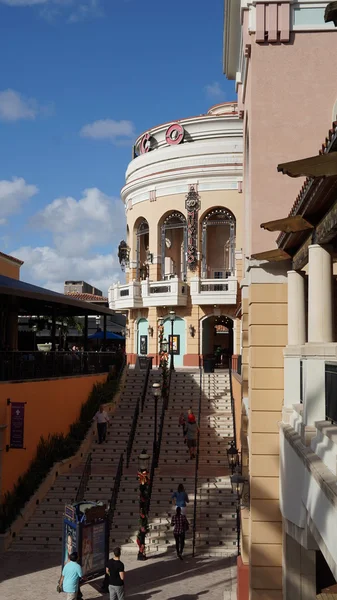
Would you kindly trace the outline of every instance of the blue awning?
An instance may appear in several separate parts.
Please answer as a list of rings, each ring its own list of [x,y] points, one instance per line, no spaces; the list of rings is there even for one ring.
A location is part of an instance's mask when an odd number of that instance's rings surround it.
[[[124,337],[118,334],[111,332],[107,331],[106,334],[106,339],[109,340],[114,340],[125,341]],[[87,339],[92,339],[103,340],[104,338],[104,333],[103,331],[99,331],[87,337],[89,338]]]

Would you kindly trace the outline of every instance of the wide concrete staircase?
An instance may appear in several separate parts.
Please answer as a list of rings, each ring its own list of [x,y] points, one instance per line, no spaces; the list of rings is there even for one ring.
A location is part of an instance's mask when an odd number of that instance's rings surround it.
[[[152,458],[153,451],[155,410],[152,386],[154,382],[160,382],[160,371],[150,371],[150,372],[143,410],[139,415],[130,458],[129,466],[125,465],[120,485],[114,520],[112,527],[110,539],[110,547],[112,548],[118,545],[122,547],[124,553],[136,554],[137,550],[136,541],[139,523],[139,484],[137,476],[138,470],[138,458],[140,453],[145,449]],[[157,433],[159,430],[159,426],[162,408],[162,399],[158,399],[157,424]]]
[[[121,453],[126,451],[131,426],[137,401],[141,397],[146,376],[144,372],[128,370],[121,392],[120,402],[111,415],[111,423],[108,428],[107,439],[106,443],[99,445],[96,440],[91,447],[92,460],[91,467],[91,473],[84,496],[86,500],[99,501],[108,504],[110,500],[117,468]],[[65,504],[74,501],[82,475],[87,456],[83,456],[83,463],[66,475],[59,476],[43,501],[37,506],[36,511],[12,544],[11,549],[17,551],[38,551],[45,550],[62,552],[62,533],[63,513]],[[109,410],[113,410],[112,404]]]
[[[186,553],[192,552],[192,542],[196,464],[195,460],[190,460],[187,447],[183,443],[182,429],[178,426],[179,414],[191,407],[197,416],[200,398],[201,404],[199,455],[199,464],[197,482],[196,509],[196,553],[210,556],[223,556],[234,555],[236,548],[236,539],[235,502],[232,495],[226,453],[229,442],[233,437],[233,424],[228,371],[218,371],[213,374],[203,374],[201,379],[199,371],[176,371],[172,378],[168,409],[166,413],[159,465],[154,478],[150,512],[150,533],[147,540],[148,552],[161,552],[174,548],[174,539],[170,522],[175,510],[171,503],[171,495],[182,482],[190,500],[187,510],[187,516],[190,523],[190,530],[186,537]]]
[[[236,549],[236,506],[235,499],[232,494],[227,459],[227,450],[230,442],[233,438],[233,420],[231,402],[229,373],[225,371],[217,371],[211,374],[203,374],[202,383],[200,437],[199,442],[199,463],[197,483],[196,514],[196,552],[216,556],[225,556],[233,554]]]

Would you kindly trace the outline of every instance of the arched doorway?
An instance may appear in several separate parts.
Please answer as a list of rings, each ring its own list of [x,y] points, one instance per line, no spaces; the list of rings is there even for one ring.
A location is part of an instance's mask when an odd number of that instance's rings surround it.
[[[233,353],[233,321],[231,318],[224,315],[210,315],[203,318],[200,323],[201,331],[201,339],[200,343],[201,347],[201,353],[204,358],[215,357],[216,365],[218,367],[228,368],[229,364],[229,360]]]
[[[184,355],[186,351],[186,324],[184,319],[176,316],[174,321],[173,330],[174,363],[174,367],[182,367],[184,362]],[[171,330],[171,320],[167,317],[164,321],[164,337],[168,343],[170,342]]]
[[[162,279],[168,279],[177,276],[184,280],[186,276],[187,237],[187,230],[186,217],[181,213],[176,211],[167,215],[161,226],[161,261]]]
[[[224,207],[215,207],[208,212],[202,219],[202,279],[223,279],[235,273],[235,217],[229,210]]]
[[[137,325],[137,344],[136,353],[139,355],[145,356],[149,353],[148,344],[148,320],[145,318],[139,318]]]

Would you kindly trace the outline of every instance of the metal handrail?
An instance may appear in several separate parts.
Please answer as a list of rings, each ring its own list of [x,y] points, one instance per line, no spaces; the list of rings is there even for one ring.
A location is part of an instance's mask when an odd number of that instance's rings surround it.
[[[150,369],[150,367],[152,363],[153,362],[149,360],[148,363],[145,378],[143,389],[141,397],[141,412],[143,412],[146,396],[148,384]]]
[[[83,500],[87,486],[91,473],[91,469],[92,455],[90,452],[87,457],[86,463],[85,463],[81,479],[77,492],[75,499],[75,502],[79,502]]]
[[[137,427],[138,420],[140,409],[140,398],[138,398],[136,405],[132,423],[129,436],[126,453],[126,459],[127,469],[129,466],[129,464],[131,456],[133,443]]]
[[[195,470],[194,493],[194,501],[193,520],[192,543],[192,556],[195,557],[196,533],[196,528],[197,506],[197,500],[198,478],[199,455],[200,437],[200,430],[201,410],[202,390],[203,380],[202,363],[202,359],[200,356],[199,361],[199,395],[198,418],[198,423],[199,431],[197,437],[197,444],[196,455]]]
[[[121,453],[117,469],[116,475],[109,505],[108,516],[110,529],[113,522],[114,514],[117,502],[120,484],[123,473],[124,455]]]
[[[165,418],[165,414],[168,407],[168,399],[170,391],[171,379],[171,371],[169,371],[168,380],[167,394],[167,398],[163,398],[161,414],[159,427],[157,444],[156,448],[156,452],[152,459],[150,474],[149,494],[148,509],[149,511],[150,506],[155,469],[157,468],[159,459],[162,440],[163,431]]]
[[[231,357],[230,356],[229,363],[229,374],[230,388],[231,406],[233,422],[233,435],[235,443],[236,447],[237,446],[236,427],[235,403],[233,394],[232,381]]]

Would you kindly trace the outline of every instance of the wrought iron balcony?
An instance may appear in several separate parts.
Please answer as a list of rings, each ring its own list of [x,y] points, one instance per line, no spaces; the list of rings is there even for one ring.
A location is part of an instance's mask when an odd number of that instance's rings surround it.
[[[164,306],[187,306],[187,285],[177,277],[175,277],[168,280],[164,280],[152,282],[147,279],[141,282],[143,306],[145,307]]]
[[[191,279],[190,289],[192,304],[200,305],[219,304],[224,304],[235,305],[237,301],[237,278],[232,276],[225,279],[202,279],[198,277],[195,277]]]
[[[118,283],[109,289],[109,307],[115,310],[119,310],[135,308],[140,308],[143,306],[141,292],[141,282],[134,281],[122,285]]]

